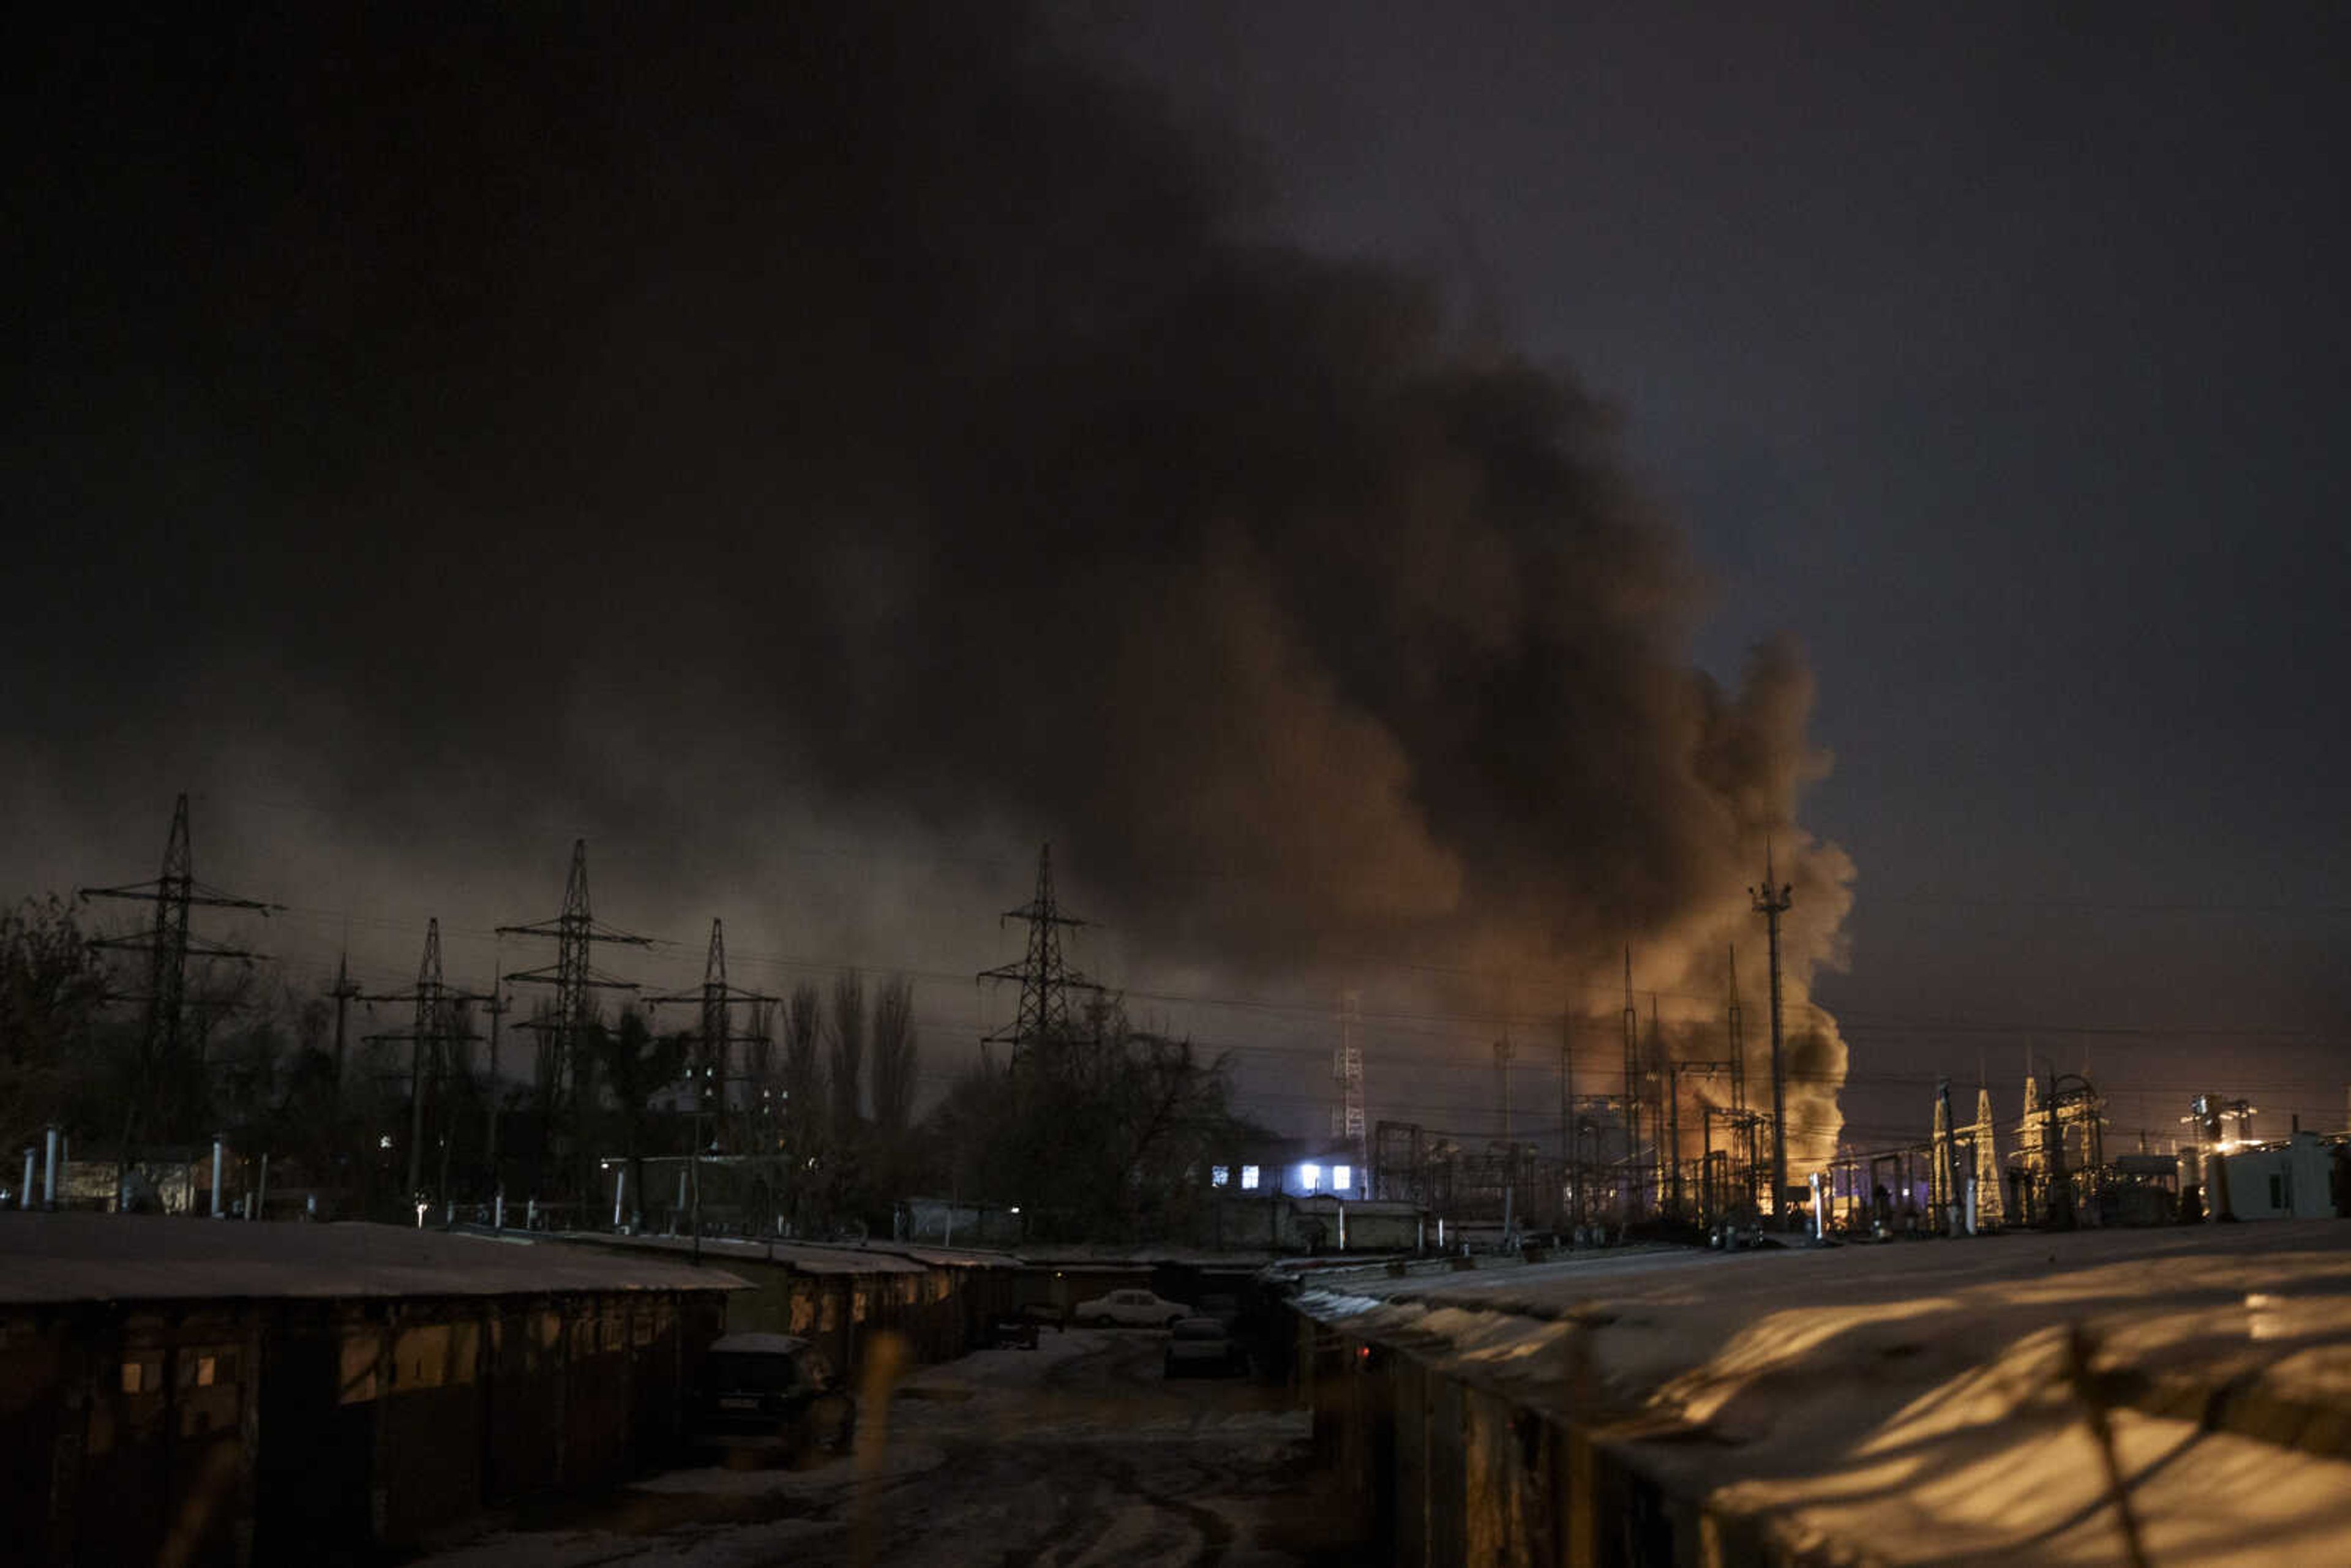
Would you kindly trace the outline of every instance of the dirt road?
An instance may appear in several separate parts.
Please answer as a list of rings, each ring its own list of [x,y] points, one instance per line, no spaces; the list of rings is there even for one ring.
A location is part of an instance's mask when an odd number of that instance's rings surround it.
[[[1281,1388],[1231,1378],[1163,1379],[1164,1333],[1078,1330],[1044,1334],[1037,1350],[990,1350],[910,1375],[882,1410],[861,1410],[861,1454],[802,1470],[683,1469],[658,1476],[596,1503],[513,1515],[469,1543],[423,1559],[430,1568],[754,1568],[766,1564],[894,1568],[1139,1566],[1148,1568],[1266,1568],[1349,1561],[1348,1542],[1330,1535],[1332,1512],[1311,1502],[1307,1418]]]

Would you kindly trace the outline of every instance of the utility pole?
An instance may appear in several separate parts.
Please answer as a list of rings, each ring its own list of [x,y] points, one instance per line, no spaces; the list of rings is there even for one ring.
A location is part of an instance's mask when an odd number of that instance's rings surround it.
[[[1061,914],[1054,894],[1048,842],[1040,847],[1036,889],[1029,904],[1005,913],[998,923],[1017,918],[1027,922],[1029,932],[1023,961],[979,973],[979,980],[1017,981],[1021,988],[1014,1023],[983,1039],[983,1047],[998,1043],[1009,1044],[1009,1071],[1018,1071],[1041,1051],[1052,1052],[1068,1046],[1072,1038],[1068,993],[1074,989],[1101,993],[1101,988],[1067,966],[1061,948],[1061,929],[1082,927],[1085,921]]]
[[[591,915],[585,860],[585,840],[575,840],[561,912],[553,920],[497,927],[497,934],[554,939],[559,946],[556,964],[505,975],[501,982],[552,986],[556,1001],[550,1015],[522,1025],[538,1031],[545,1072],[541,1092],[542,1117],[538,1148],[534,1154],[533,1186],[538,1186],[545,1155],[559,1127],[567,1129],[578,1112],[580,1058],[588,1030],[596,1021],[595,990],[607,989],[635,992],[637,985],[596,971],[591,959],[596,946],[649,946],[652,939],[614,930],[598,924]]]
[[[488,1186],[495,1198],[504,1192],[499,1166],[500,1097],[501,1093],[500,1049],[502,1019],[514,1007],[509,994],[501,991],[496,977],[498,967],[494,948],[493,991],[484,1007],[491,1020],[488,1044],[486,1094],[487,1108],[485,1162]]]
[[[408,1149],[406,1190],[412,1202],[422,1190],[422,1160],[427,1102],[434,1087],[442,1084],[447,1071],[447,1050],[453,1041],[479,1037],[453,1030],[449,1011],[457,1003],[486,999],[481,996],[451,988],[444,983],[437,918],[429,919],[415,987],[409,992],[362,996],[365,1002],[408,1002],[413,1005],[413,1022],[409,1033],[368,1037],[371,1043],[407,1043],[410,1047],[411,1126]],[[446,1197],[445,1158],[440,1197]],[[432,1061],[429,1077],[426,1063],[428,1052]]]
[[[78,891],[79,899],[108,898],[152,904],[154,914],[151,928],[141,935],[90,939],[86,946],[92,951],[115,950],[141,953],[147,956],[147,989],[142,993],[110,993],[105,999],[144,1002],[144,1020],[132,1091],[126,1098],[124,1125],[117,1154],[117,1199],[151,1121],[159,1112],[165,1083],[185,1050],[186,973],[190,958],[241,960],[249,968],[259,955],[199,939],[191,931],[192,909],[197,907],[245,910],[266,916],[283,906],[231,895],[196,881],[193,874],[188,796],[183,791],[177,797],[159,877],[151,882]]]
[[[1503,1235],[1505,1247],[1511,1245],[1515,1235],[1514,1212],[1515,1153],[1511,1142],[1510,1105],[1510,1068],[1514,1056],[1514,1048],[1506,1032],[1492,1047],[1498,1072],[1499,1090],[1504,1166],[1503,1178]]]
[[[1792,884],[1777,883],[1770,849],[1767,841],[1767,873],[1762,885],[1750,888],[1754,911],[1765,916],[1769,936],[1771,1059],[1772,1099],[1772,1212],[1776,1219],[1784,1222],[1787,1187],[1786,1132],[1782,1022],[1782,995],[1780,929],[1781,916],[1792,905]]]
[[[1627,1186],[1627,1218],[1638,1218],[1641,1210],[1639,1156],[1641,1113],[1640,1075],[1641,1069],[1637,1016],[1631,979],[1629,944],[1625,950],[1625,1004],[1623,1012],[1625,1111],[1627,1141],[1625,1157]]]

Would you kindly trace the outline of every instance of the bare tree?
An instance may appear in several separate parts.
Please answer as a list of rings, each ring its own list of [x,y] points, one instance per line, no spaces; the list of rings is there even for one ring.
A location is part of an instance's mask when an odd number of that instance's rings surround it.
[[[909,1124],[915,1091],[917,1040],[913,1016],[912,982],[900,974],[884,982],[877,994],[872,1026],[872,1102],[875,1124],[888,1137],[894,1139],[903,1134]]]
[[[0,915],[0,1145],[10,1151],[35,1135],[42,1124],[61,1114],[78,1048],[88,1051],[87,1038],[104,998],[104,976],[90,956],[72,907],[53,896],[44,901],[28,900]]]
[[[820,1021],[819,991],[813,983],[802,982],[796,986],[787,1006],[784,1037],[783,1088],[786,1095],[784,1112],[789,1135],[795,1145],[803,1140],[820,1121],[822,1109],[820,1098],[820,1082],[818,1051]]]
[[[835,1137],[846,1138],[861,1122],[862,1076],[865,1027],[864,995],[862,976],[853,969],[838,974],[833,984],[830,1048],[830,1086]]]

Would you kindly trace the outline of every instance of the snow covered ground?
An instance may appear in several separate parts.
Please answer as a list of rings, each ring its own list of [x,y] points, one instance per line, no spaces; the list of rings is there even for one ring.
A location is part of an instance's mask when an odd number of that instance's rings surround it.
[[[1232,1568],[1275,1568],[1328,1551],[1328,1517],[1301,1522],[1285,1506],[1307,1482],[1308,1417],[1283,1389],[1247,1381],[1161,1378],[1159,1333],[1074,1330],[1041,1335],[1038,1350],[994,1349],[911,1373],[878,1411],[870,1401],[861,1411],[859,1455],[801,1469],[687,1469],[659,1475],[603,1500],[504,1516],[486,1532],[423,1560],[431,1568],[752,1568],[753,1564],[888,1564],[897,1568],[1012,1563],[1170,1565],[1213,1561]]]

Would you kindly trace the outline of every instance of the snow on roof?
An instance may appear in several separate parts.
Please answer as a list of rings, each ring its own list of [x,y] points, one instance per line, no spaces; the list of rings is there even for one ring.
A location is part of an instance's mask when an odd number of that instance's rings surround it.
[[[104,1301],[288,1297],[476,1296],[558,1292],[737,1289],[743,1282],[726,1273],[509,1236],[495,1238],[370,1224],[253,1223],[131,1215],[0,1213],[0,1305]]]
[[[703,1238],[699,1244],[701,1256],[724,1262],[784,1265],[804,1273],[829,1275],[923,1273],[925,1265],[906,1256],[846,1245],[827,1245],[730,1238]],[[600,1232],[566,1233],[567,1239],[598,1249],[691,1256],[696,1247],[692,1238],[653,1235],[628,1236]]]
[[[2117,1406],[2113,1419],[2121,1461],[2154,1563],[2334,1562],[2351,1528],[2351,1224],[2280,1221],[2257,1224],[1723,1253],[1585,1254],[1569,1261],[1418,1277],[1309,1280],[1301,1310],[1517,1401],[1577,1421],[1680,1494],[1757,1521],[1789,1551],[1861,1550],[1886,1563],[2014,1555],[2022,1562],[2115,1560],[2116,1527],[2096,1449],[2067,1367],[2073,1325],[2092,1336],[2091,1373]]]

